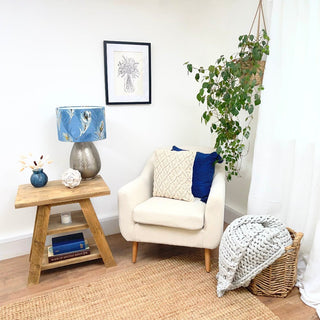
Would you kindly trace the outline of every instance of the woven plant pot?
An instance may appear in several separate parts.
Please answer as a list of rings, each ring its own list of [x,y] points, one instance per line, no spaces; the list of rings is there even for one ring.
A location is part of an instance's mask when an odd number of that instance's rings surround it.
[[[266,62],[264,61],[257,61],[257,63],[259,66],[257,71],[255,75],[252,75],[251,80],[255,79],[256,81],[256,85],[261,85],[263,81],[263,80],[265,65]],[[245,69],[249,69],[251,66],[251,62],[241,62],[241,68]]]
[[[248,290],[252,293],[256,295],[272,297],[286,297],[295,285],[297,276],[297,264],[298,254],[300,247],[300,243],[304,233],[295,232],[291,229],[287,228],[291,236],[293,241],[292,245],[285,248],[285,253],[272,264],[255,277],[248,286]]]

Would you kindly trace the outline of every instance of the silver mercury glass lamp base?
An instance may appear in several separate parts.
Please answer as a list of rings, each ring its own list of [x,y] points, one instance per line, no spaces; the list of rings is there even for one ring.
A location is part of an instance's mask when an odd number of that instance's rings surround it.
[[[97,175],[101,168],[101,161],[96,146],[91,142],[75,142],[71,151],[70,158],[70,167],[74,169],[79,171],[83,180],[88,180],[92,179]]]

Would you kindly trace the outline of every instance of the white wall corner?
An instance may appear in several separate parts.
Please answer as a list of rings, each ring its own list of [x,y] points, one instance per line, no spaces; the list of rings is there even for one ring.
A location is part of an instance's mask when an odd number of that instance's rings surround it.
[[[0,240],[0,261],[3,260],[8,259],[27,254],[29,254],[31,246],[32,238],[32,233],[28,234],[24,234],[10,238]],[[110,235],[120,233],[118,215],[109,217],[101,218],[99,220],[105,235]],[[85,237],[90,235],[88,231],[84,231]],[[50,238],[49,236],[47,239],[47,246]]]
[[[244,214],[228,206],[225,206],[225,212],[224,221],[229,224],[234,220],[244,215]]]

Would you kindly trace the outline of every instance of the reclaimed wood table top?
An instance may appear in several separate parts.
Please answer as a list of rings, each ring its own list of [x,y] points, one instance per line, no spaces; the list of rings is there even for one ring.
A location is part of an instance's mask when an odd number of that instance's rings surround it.
[[[73,188],[69,188],[63,185],[61,180],[49,181],[46,186],[40,188],[36,188],[29,184],[20,185],[18,188],[15,204],[15,208],[21,208],[33,206],[52,205],[67,202],[71,202],[87,198],[96,197],[110,194],[110,189],[104,181],[100,175],[90,180],[82,180],[79,186]]]

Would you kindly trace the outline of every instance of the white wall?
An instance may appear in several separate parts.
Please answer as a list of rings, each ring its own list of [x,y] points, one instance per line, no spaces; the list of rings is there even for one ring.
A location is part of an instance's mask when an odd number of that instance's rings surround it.
[[[214,142],[207,127],[200,123],[201,109],[194,98],[198,87],[192,77],[188,77],[183,63],[188,60],[196,64],[205,66],[214,62],[220,54],[231,54],[236,51],[238,34],[247,33],[257,4],[256,0],[204,0],[200,1],[182,0],[30,0],[0,0],[0,37],[1,41],[0,60],[1,141],[0,218],[0,245],[22,238],[30,239],[33,228],[35,208],[13,209],[18,184],[28,183],[31,171],[19,172],[19,156],[23,153],[50,154],[54,163],[45,168],[50,180],[59,179],[63,171],[68,168],[68,159],[72,144],[57,141],[55,110],[56,106],[75,105],[105,105],[103,40],[110,40],[151,42],[152,64],[152,105],[106,107],[107,139],[96,143],[102,162],[101,174],[111,189],[111,196],[93,199],[98,216],[102,220],[117,216],[117,190],[138,174],[147,158],[157,146],[191,144],[210,145]],[[238,179],[228,185],[227,204],[241,212],[245,211],[251,171],[251,158],[245,166],[243,181]],[[11,255],[22,254],[17,248]]]

